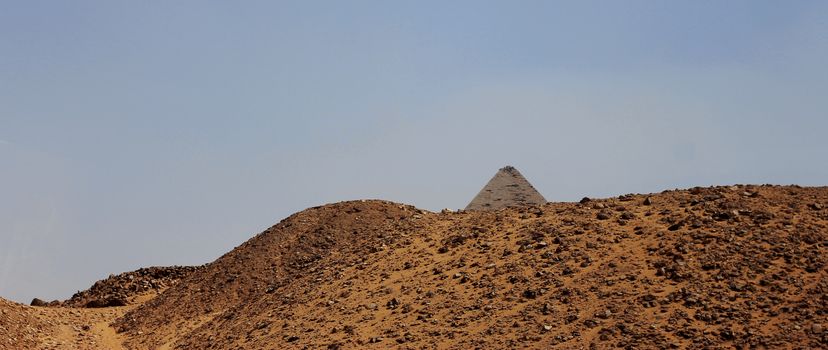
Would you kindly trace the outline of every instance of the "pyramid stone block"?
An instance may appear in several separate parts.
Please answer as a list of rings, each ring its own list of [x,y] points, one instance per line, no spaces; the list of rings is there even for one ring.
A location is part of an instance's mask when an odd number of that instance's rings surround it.
[[[528,181],[517,169],[511,166],[507,166],[500,169],[494,176],[474,198],[467,206],[465,210],[495,210],[507,207],[541,205],[547,203],[545,199]]]

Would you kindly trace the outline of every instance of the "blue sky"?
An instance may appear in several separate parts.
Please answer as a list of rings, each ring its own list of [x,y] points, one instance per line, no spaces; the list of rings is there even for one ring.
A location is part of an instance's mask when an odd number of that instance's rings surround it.
[[[464,207],[500,166],[514,164],[552,202],[705,185],[744,183],[825,185],[828,177],[828,115],[828,3],[817,1],[524,1],[520,2],[266,1],[232,2],[194,1],[3,1],[0,13],[0,296],[16,300],[65,298],[109,274],[152,265],[206,263],[295,211],[323,203],[362,198],[383,198],[434,210]]]

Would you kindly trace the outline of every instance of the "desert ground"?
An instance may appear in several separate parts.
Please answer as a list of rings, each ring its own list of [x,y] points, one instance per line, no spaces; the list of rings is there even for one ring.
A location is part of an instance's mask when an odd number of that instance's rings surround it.
[[[828,187],[738,185],[687,189],[499,209],[431,212],[402,204],[373,200],[343,202],[306,209],[285,219],[212,262],[198,267],[151,268],[112,276],[66,300],[27,306],[0,299],[0,349],[350,349],[373,348],[429,349],[556,348],[565,349],[608,348],[649,349],[696,348],[828,348],[828,281],[825,268],[828,234]]]

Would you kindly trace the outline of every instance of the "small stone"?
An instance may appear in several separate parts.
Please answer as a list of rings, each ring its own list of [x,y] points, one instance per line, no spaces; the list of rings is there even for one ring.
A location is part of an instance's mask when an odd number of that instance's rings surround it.
[[[733,331],[729,329],[725,329],[720,332],[720,337],[724,340],[731,340],[735,339],[735,335]]]
[[[529,288],[522,293],[523,297],[527,298],[528,299],[533,299],[537,297],[538,296],[538,292]]]
[[[819,334],[823,333],[824,329],[821,323],[814,323],[811,328],[812,332],[818,334]]]
[[[550,331],[554,328],[550,325],[543,325],[543,330],[546,331]]]
[[[643,204],[648,206],[652,204],[652,202],[651,197],[646,197],[643,202]]]

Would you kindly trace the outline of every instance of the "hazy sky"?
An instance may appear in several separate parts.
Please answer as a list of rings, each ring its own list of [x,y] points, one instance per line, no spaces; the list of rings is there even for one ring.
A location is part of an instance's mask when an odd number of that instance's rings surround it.
[[[33,297],[64,299],[107,275],[152,265],[207,263],[295,211],[323,203],[362,198],[390,199],[432,210],[464,207],[501,165],[514,164],[548,200],[559,201],[716,184],[751,183],[826,185],[828,178],[828,2],[822,1],[449,1],[296,1],[24,1],[1,1],[0,20],[0,296],[27,303]]]

